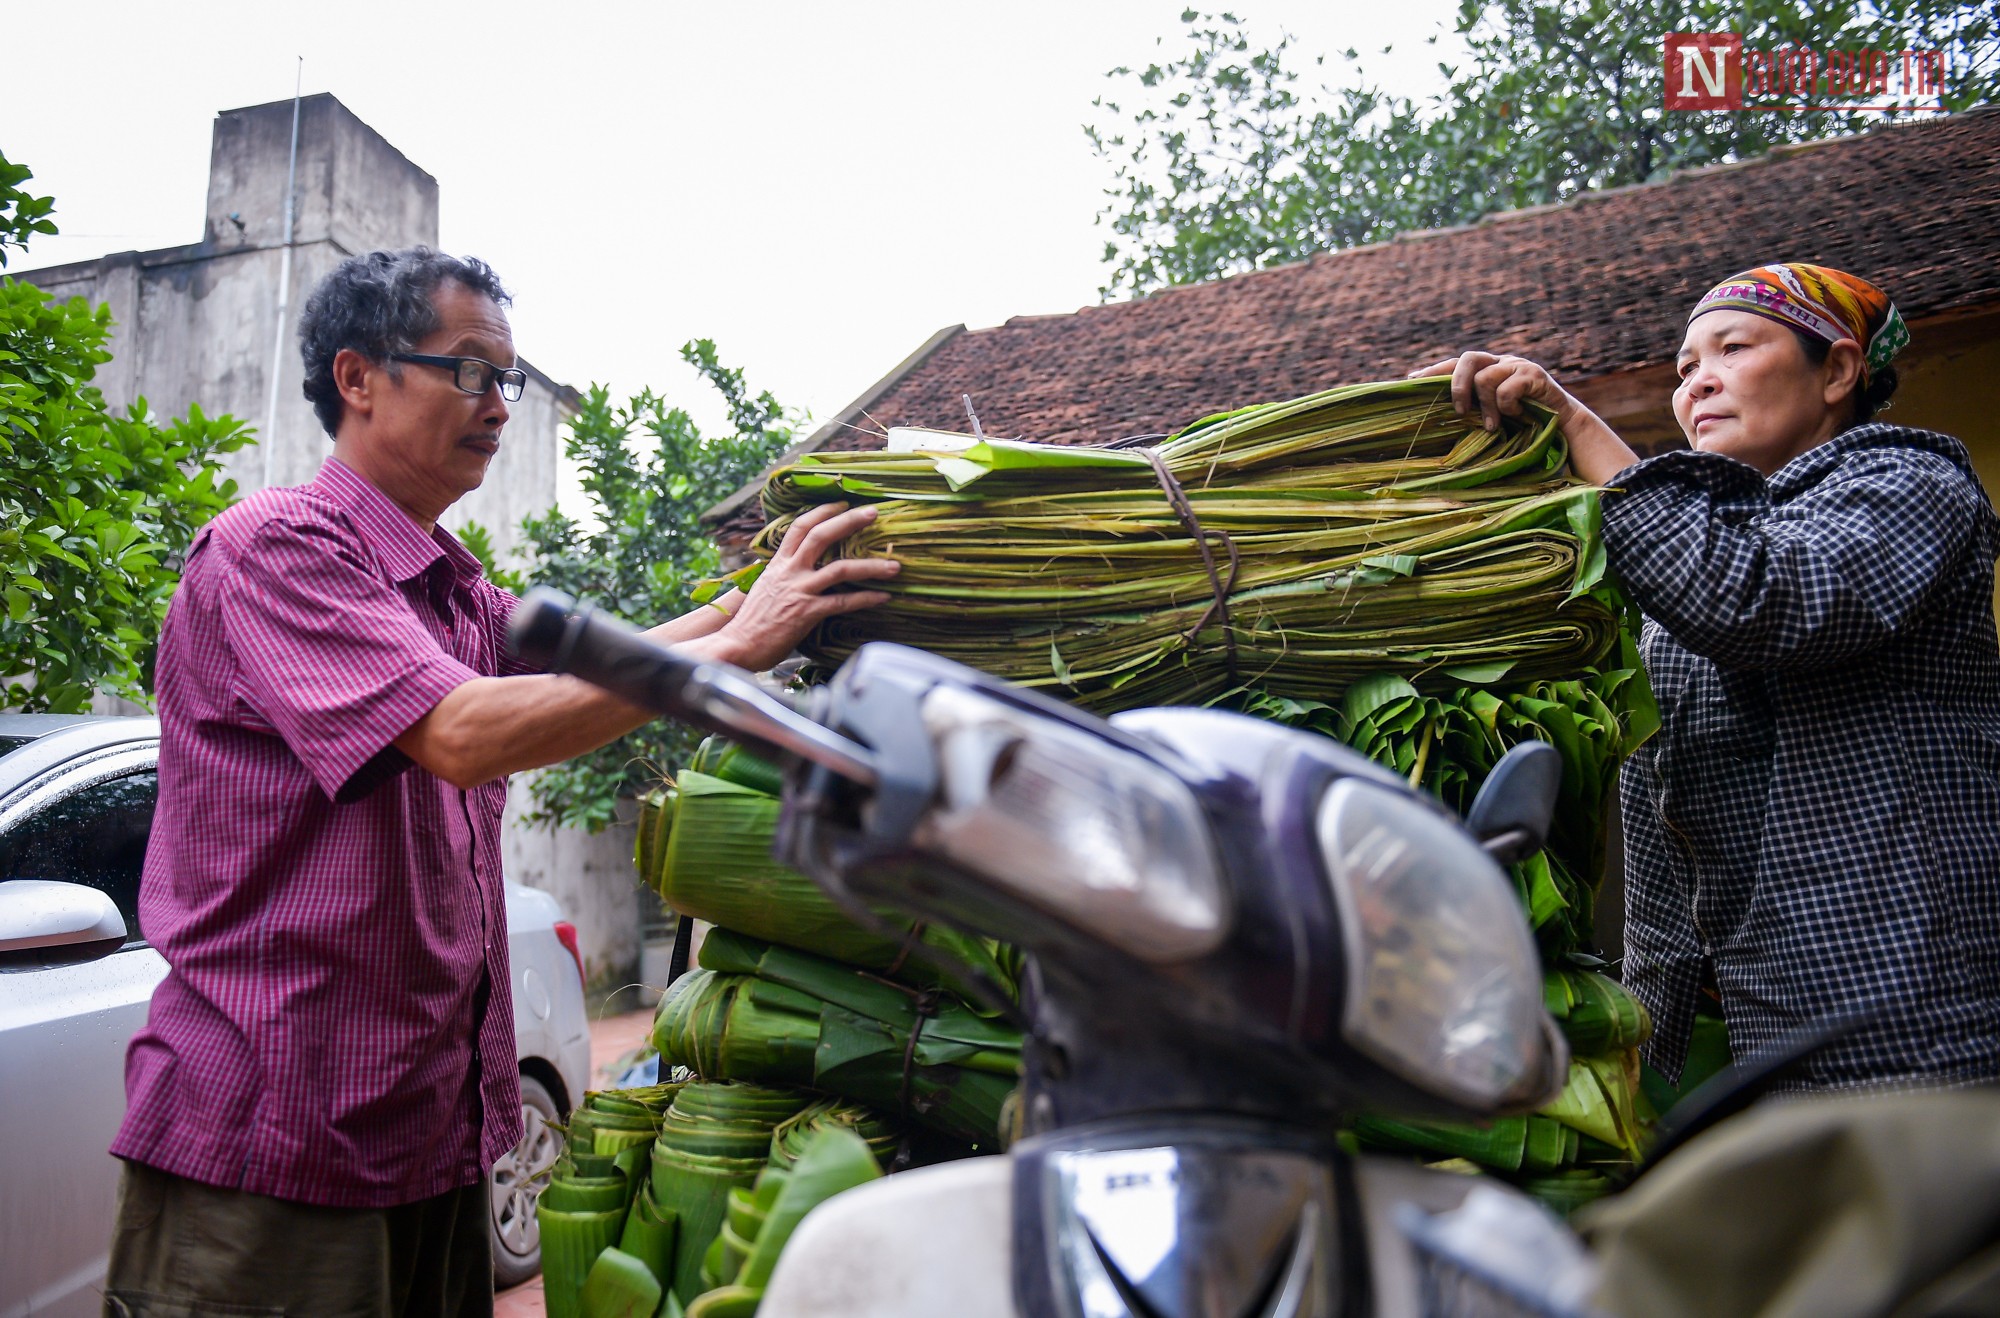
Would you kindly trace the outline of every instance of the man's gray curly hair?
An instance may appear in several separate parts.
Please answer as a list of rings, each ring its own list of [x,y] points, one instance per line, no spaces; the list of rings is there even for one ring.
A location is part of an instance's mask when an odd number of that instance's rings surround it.
[[[393,374],[399,367],[386,361],[390,353],[407,352],[439,327],[440,319],[432,295],[447,278],[504,306],[512,299],[491,268],[478,258],[458,258],[421,245],[396,251],[379,250],[346,259],[320,282],[302,309],[299,331],[304,368],[303,392],[329,436],[337,433],[344,406],[333,376],[334,357],[345,348],[387,365]]]

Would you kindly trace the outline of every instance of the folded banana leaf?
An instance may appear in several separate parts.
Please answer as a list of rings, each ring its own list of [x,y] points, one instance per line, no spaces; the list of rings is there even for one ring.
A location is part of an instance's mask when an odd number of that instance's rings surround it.
[[[619,1172],[615,1157],[608,1155],[601,1156],[579,1150],[573,1147],[564,1151],[558,1169],[561,1174],[585,1178],[604,1178],[616,1176]]]
[[[662,1297],[662,1288],[658,1280],[642,1261],[616,1247],[609,1247],[600,1254],[587,1275],[580,1296],[581,1318],[653,1318]]]
[[[537,1206],[546,1310],[549,1318],[581,1318],[581,1295],[587,1276],[601,1253],[618,1243],[627,1212],[623,1205],[611,1210],[591,1212],[567,1212],[549,1208],[545,1197]]]
[[[677,789],[669,782],[660,784],[638,798],[639,814],[636,833],[634,858],[639,880],[657,891],[667,843],[677,818],[679,797]]]
[[[705,1289],[712,1289],[721,1284],[720,1278],[734,1276],[751,1249],[755,1230],[746,1233],[738,1228],[747,1218],[755,1216],[744,1207],[757,1187],[748,1192],[738,1189],[731,1191],[729,1213],[703,1259],[702,1279]],[[768,1169],[760,1175],[758,1185],[763,1184]]]
[[[1605,976],[1589,970],[1561,969],[1544,976],[1544,1002],[1552,1017],[1558,1022],[1576,1055],[1592,1055],[1638,1048],[1651,1036],[1652,1024],[1646,1009],[1619,984]]]
[[[863,1105],[828,1099],[816,1103],[780,1125],[774,1132],[770,1154],[770,1166],[783,1170],[792,1167],[809,1141],[821,1130],[832,1128],[846,1129],[860,1137],[885,1169],[897,1150],[902,1134],[895,1124]]]
[[[1580,1058],[1581,1063],[1593,1073],[1610,1107],[1618,1137],[1613,1143],[1636,1160],[1642,1154],[1658,1118],[1642,1088],[1641,1065],[1637,1050],[1629,1048]]]
[[[915,924],[906,916],[882,910],[876,913],[898,934],[888,938],[855,922],[807,877],[777,862],[770,853],[780,807],[778,799],[760,788],[689,769],[676,776],[673,786],[643,799],[636,856],[642,878],[678,913],[925,987],[941,980],[929,962],[911,955],[911,942],[969,968],[1011,993],[1015,980],[996,943],[935,924]],[[733,764],[742,778],[755,778],[740,756]]]
[[[767,1160],[772,1135],[778,1124],[807,1106],[808,1097],[791,1091],[753,1085],[716,1082],[688,1084],[681,1089],[664,1115],[659,1136],[652,1148],[651,1193],[657,1216],[674,1221],[673,1255],[668,1287],[684,1303],[700,1292],[702,1258],[726,1219],[729,1190],[752,1185]]]
[[[686,1311],[685,1318],[754,1318],[763,1293],[734,1286],[717,1288],[703,1293]]]
[[[1575,1168],[1548,1176],[1523,1178],[1518,1185],[1561,1216],[1568,1217],[1578,1209],[1611,1192],[1616,1187],[1611,1178],[1600,1172],[1587,1168]]]
[[[746,1237],[724,1234],[711,1249],[708,1273],[713,1285],[688,1307],[692,1318],[754,1311],[788,1242],[805,1215],[833,1196],[877,1178],[882,1174],[873,1151],[851,1130],[837,1123],[813,1127],[800,1149],[795,1163],[788,1170],[773,1166],[762,1172],[751,1194],[736,1193],[747,1209],[746,1220],[756,1223],[754,1233]]]
[[[728,1214],[725,1220],[725,1229],[744,1241],[753,1241],[769,1211],[769,1202],[759,1203],[756,1197],[757,1189],[754,1185],[750,1191],[731,1190]],[[766,1174],[760,1174],[758,1185],[763,1184],[770,1169],[768,1166]]]
[[[1543,1116],[1518,1116],[1498,1119],[1483,1127],[1424,1121],[1401,1121],[1369,1115],[1357,1118],[1352,1127],[1362,1147],[1375,1151],[1417,1154],[1433,1158],[1462,1158],[1483,1168],[1505,1173],[1548,1173],[1575,1163],[1580,1153],[1579,1133]]]
[[[1570,1041],[1573,1057],[1565,1088],[1554,1103],[1539,1109],[1539,1114],[1563,1122],[1597,1144],[1608,1157],[1586,1153],[1586,1160],[1630,1165],[1642,1156],[1655,1116],[1642,1088],[1637,1049],[1651,1033],[1651,1021],[1644,1008],[1613,980],[1589,970],[1563,969],[1545,976],[1544,1001]],[[1563,1190],[1562,1201],[1550,1205],[1566,1212],[1582,1191],[1580,1181]]]
[[[1606,1093],[1595,1072],[1581,1060],[1572,1060],[1564,1089],[1554,1102],[1537,1110],[1539,1114],[1562,1123],[1604,1144],[1622,1148],[1628,1146],[1629,1134],[1621,1129],[1610,1098]]]
[[[568,1177],[559,1175],[554,1177],[538,1198],[538,1204],[554,1210],[569,1212],[600,1212],[622,1209],[626,1206],[627,1188],[625,1177],[597,1178]]]
[[[637,1116],[648,1116],[656,1127],[682,1087],[679,1083],[668,1082],[646,1086],[606,1091],[589,1091],[586,1096],[586,1107],[593,1110]]]
[[[1513,869],[1524,907],[1537,930],[1546,960],[1557,962],[1590,945],[1595,885],[1603,867],[1607,813],[1619,765],[1658,728],[1658,709],[1628,638],[1624,651],[1632,666],[1568,678],[1487,689],[1465,685],[1441,694],[1426,694],[1395,674],[1379,673],[1351,684],[1338,704],[1280,697],[1258,689],[1238,692],[1223,702],[1244,712],[1333,737],[1402,775],[1463,815],[1494,765],[1514,746],[1528,740],[1546,741],[1561,754],[1564,769],[1548,849]]]
[[[618,1245],[620,1249],[641,1261],[664,1286],[672,1280],[678,1222],[677,1215],[660,1207],[649,1175],[632,1202]]]
[[[657,1131],[653,1123],[644,1119],[606,1119],[610,1114],[598,1114],[590,1126],[591,1149],[594,1153],[615,1158],[622,1151],[630,1147],[650,1145]]]
[[[662,999],[653,1038],[666,1062],[687,1066],[698,1075],[808,1088],[847,1098],[970,1143],[991,1147],[997,1139],[1001,1106],[1019,1076],[1021,1034],[1006,1023],[981,1017],[949,995],[920,993],[790,948],[760,942],[728,929],[715,929],[703,943],[700,972],[685,977]]]
[[[718,736],[709,736],[701,742],[687,767],[692,770],[731,782],[771,796],[780,795],[784,777],[778,767],[746,750],[738,744]]]
[[[613,1159],[620,1150],[635,1144],[650,1144],[662,1113],[678,1087],[670,1083],[621,1091],[588,1091],[564,1128],[566,1151],[573,1157],[591,1154]]]

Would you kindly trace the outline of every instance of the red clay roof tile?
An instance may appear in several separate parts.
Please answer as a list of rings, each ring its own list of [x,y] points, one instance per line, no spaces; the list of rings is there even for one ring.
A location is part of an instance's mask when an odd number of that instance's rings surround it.
[[[1064,315],[1023,317],[951,338],[868,406],[880,424],[966,429],[961,395],[970,394],[987,433],[1061,443],[1092,443],[1178,428],[1210,411],[1300,394],[1338,382],[1390,377],[1475,345],[1533,356],[1562,378],[1584,378],[1670,359],[1688,306],[1710,285],[1736,270],[1775,260],[1809,260],[1860,272],[1888,289],[1908,320],[2000,300],[2000,108],[1779,151],[1750,162],[1687,172],[1656,184],[1585,195],[1567,204],[1498,215],[1476,225],[1421,234]],[[827,447],[874,447],[872,436],[849,429]]]
[[[1686,310],[1706,287],[1740,269],[1777,260],[1806,260],[1860,272],[1889,291],[1908,321],[2000,302],[2000,107],[1779,150],[1755,160],[1683,172],[1660,182],[1580,196],[1565,204],[1499,214],[1471,226],[1423,233],[1068,314],[1015,317],[999,327],[953,334],[868,401],[867,416],[880,425],[967,430],[962,396],[970,394],[986,433],[1056,443],[1102,443],[1137,434],[1171,432],[1213,411],[1310,392],[1337,383],[1392,377],[1464,349],[1480,347],[1529,355],[1569,382],[1666,362],[1677,348]],[[736,540],[758,525],[754,500],[746,508],[725,506],[724,540]],[[878,447],[877,435],[831,426],[827,449]]]

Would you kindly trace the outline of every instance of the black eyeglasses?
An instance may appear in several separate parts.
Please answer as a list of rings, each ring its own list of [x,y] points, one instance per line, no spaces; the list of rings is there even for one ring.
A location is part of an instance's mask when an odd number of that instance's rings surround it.
[[[456,357],[424,354],[390,353],[389,360],[434,366],[453,371],[456,387],[469,394],[483,396],[497,379],[503,399],[517,402],[522,396],[527,377],[524,371],[518,368],[501,368],[486,360],[473,357]]]

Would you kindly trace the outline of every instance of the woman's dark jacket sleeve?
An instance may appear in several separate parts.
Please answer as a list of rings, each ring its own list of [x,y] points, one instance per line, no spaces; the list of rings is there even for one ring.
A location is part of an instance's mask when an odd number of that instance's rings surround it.
[[[1968,558],[1981,524],[1983,498],[1954,464],[1939,454],[1905,449],[1848,452],[1818,479],[1774,507],[1772,486],[1753,468],[1717,453],[1677,452],[1644,461],[1619,474],[1605,489],[1603,533],[1610,562],[1643,610],[1687,648],[1729,668],[1786,669],[1826,665],[1872,649],[1908,625]]]

